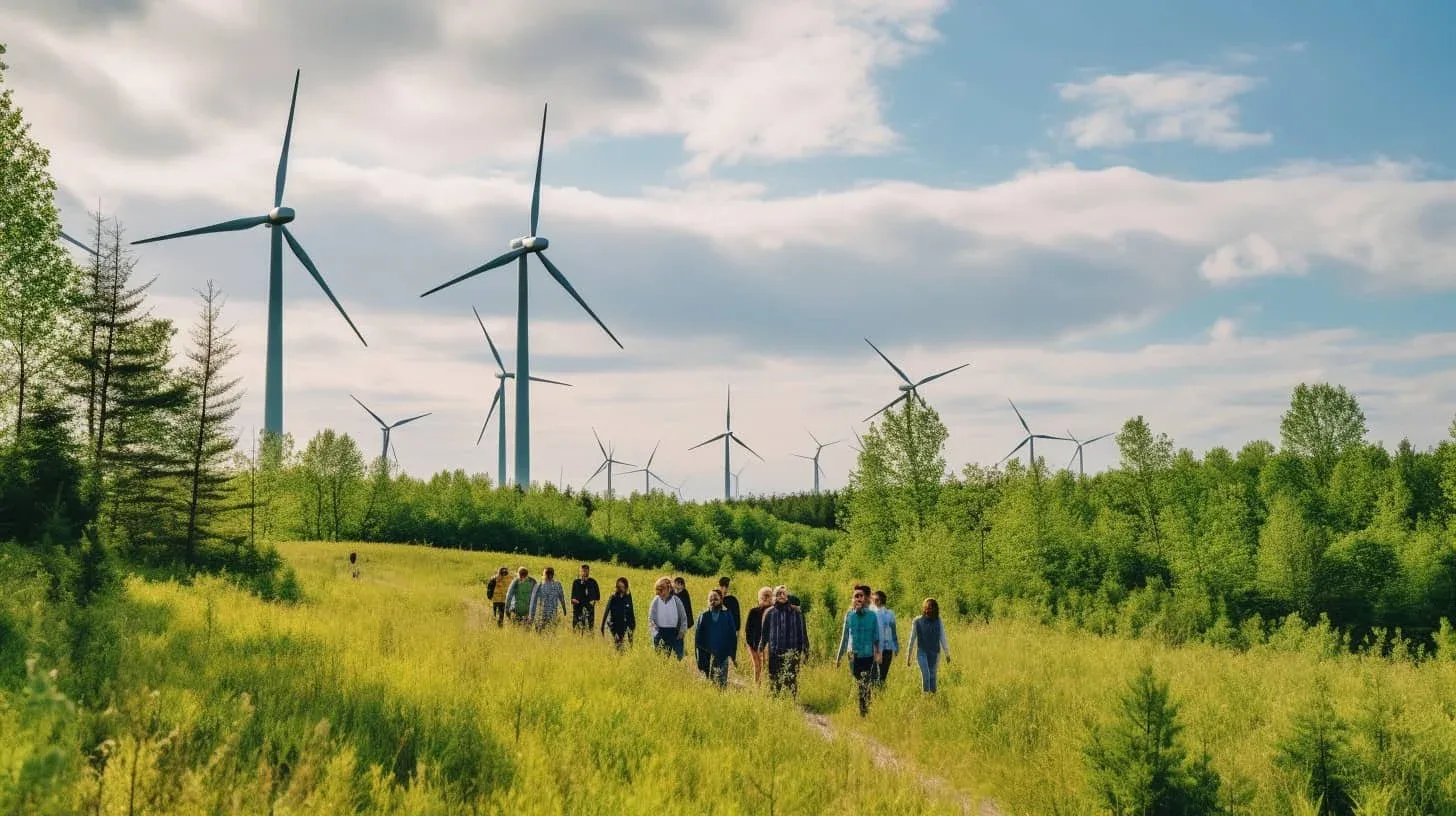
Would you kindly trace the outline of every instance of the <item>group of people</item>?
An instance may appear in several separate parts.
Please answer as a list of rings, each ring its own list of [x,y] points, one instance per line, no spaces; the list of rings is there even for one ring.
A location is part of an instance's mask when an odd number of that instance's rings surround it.
[[[740,631],[753,663],[755,684],[761,686],[766,668],[772,694],[788,692],[797,699],[799,671],[810,654],[808,628],[799,602],[784,585],[760,588],[755,606],[742,616],[738,599],[730,591],[730,578],[722,576],[707,597],[708,608],[695,617],[684,577],[661,577],[655,582],[647,616],[653,648],[683,660],[688,631],[695,629],[693,644],[699,671],[720,686],[727,686],[729,667],[737,663]],[[522,566],[513,579],[505,566],[486,583],[498,627],[507,621],[544,628],[556,624],[571,606],[573,629],[610,635],[619,650],[630,645],[638,624],[628,578],[617,578],[598,627],[595,608],[601,601],[600,587],[583,563],[568,595],[550,567],[546,567],[539,582]],[[866,716],[875,689],[883,687],[895,658],[901,653],[897,622],[885,592],[860,584],[853,587],[835,660],[836,668],[848,652],[850,671],[856,682],[860,714]],[[908,665],[918,664],[925,693],[936,693],[939,660],[950,661],[949,646],[936,599],[926,598],[910,629],[910,639],[904,651]]]

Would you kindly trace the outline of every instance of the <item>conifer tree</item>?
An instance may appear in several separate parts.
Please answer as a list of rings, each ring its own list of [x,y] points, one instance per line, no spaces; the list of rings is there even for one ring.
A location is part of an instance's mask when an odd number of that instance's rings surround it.
[[[1303,782],[1310,797],[1318,802],[1320,816],[1349,816],[1355,812],[1352,790],[1356,777],[1349,746],[1349,726],[1334,709],[1327,683],[1322,678],[1316,685],[1313,695],[1294,718],[1291,732],[1278,744],[1275,763]]]
[[[230,423],[237,412],[242,393],[235,390],[239,380],[225,378],[224,369],[237,355],[236,344],[230,339],[231,327],[224,328],[220,323],[223,298],[210,280],[205,290],[199,291],[202,301],[199,317],[191,332],[192,348],[186,353],[191,365],[184,371],[183,380],[188,390],[187,428],[189,449],[187,460],[187,522],[183,545],[184,560],[190,564],[195,560],[197,546],[204,540],[216,537],[214,523],[218,515],[226,510],[227,486],[231,477],[223,465],[235,446]]]

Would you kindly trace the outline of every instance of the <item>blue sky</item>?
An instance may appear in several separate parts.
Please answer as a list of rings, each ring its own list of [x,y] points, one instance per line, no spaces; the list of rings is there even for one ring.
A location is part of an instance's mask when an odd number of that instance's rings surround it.
[[[375,445],[369,419],[346,396],[353,390],[385,415],[436,412],[396,437],[406,469],[494,468],[494,444],[473,445],[494,381],[469,305],[478,305],[507,355],[513,354],[514,280],[498,273],[421,301],[416,294],[497,254],[525,225],[541,100],[551,100],[542,218],[554,259],[628,347],[619,352],[543,274],[533,278],[533,369],[577,384],[569,394],[532,393],[536,475],[578,484],[595,468],[593,425],[633,462],[663,439],[656,467],[700,497],[721,484],[716,455],[686,448],[720,430],[722,389],[735,385],[735,429],[769,460],[749,466],[745,491],[802,488],[807,433],[838,439],[894,393],[895,376],[861,341],[867,334],[912,373],[974,363],[926,390],[950,424],[949,466],[997,459],[1017,441],[1008,395],[1048,426],[1094,436],[1139,413],[1195,450],[1277,436],[1278,407],[1300,380],[1333,379],[1361,393],[1374,439],[1435,444],[1451,420],[1456,204],[1447,41],[1456,10],[1437,3],[1032,2],[1000,4],[911,0],[647,0],[628,6],[514,0],[310,5],[307,24],[286,27],[286,0],[258,0],[212,9],[175,1],[20,0],[0,13],[11,83],[39,138],[51,147],[63,218],[74,231],[98,197],[137,237],[251,213],[267,203],[293,66],[304,69],[289,195],[298,234],[372,344],[360,349],[298,268],[286,272],[286,422],[299,438],[329,424]],[[158,311],[188,322],[193,289],[211,276],[231,295],[248,391],[242,431],[261,416],[264,236],[246,233],[147,246],[138,259],[157,278]],[[851,461],[843,448],[826,450],[827,485],[841,485]],[[1087,451],[1089,470],[1115,462],[1114,448]]]

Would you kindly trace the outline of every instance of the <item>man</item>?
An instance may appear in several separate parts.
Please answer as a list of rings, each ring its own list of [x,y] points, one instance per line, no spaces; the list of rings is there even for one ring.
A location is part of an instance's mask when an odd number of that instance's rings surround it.
[[[599,585],[594,578],[590,577],[590,567],[586,564],[581,564],[578,578],[573,581],[571,593],[571,603],[573,607],[573,629],[584,631],[589,634],[594,625],[594,606],[600,599]]]
[[[771,693],[777,695],[785,688],[789,689],[793,697],[797,699],[799,670],[809,651],[806,622],[803,612],[789,603],[790,596],[786,586],[780,585],[774,589],[774,603],[763,615],[761,648],[767,651]]]
[[[565,593],[560,583],[554,579],[554,567],[546,567],[543,571],[543,581],[533,589],[529,604],[529,619],[535,622],[538,629],[543,630],[555,623],[558,613],[564,617],[566,604]]]
[[[517,578],[511,582],[507,590],[506,605],[509,613],[513,621],[520,624],[525,623],[529,615],[531,598],[535,587],[535,580],[530,576],[527,568],[523,566],[518,569]]]
[[[730,593],[730,577],[724,576],[718,579],[718,584],[724,608],[731,614],[735,633],[741,630],[740,606],[737,598]]]
[[[502,566],[495,577],[491,578],[487,584],[486,593],[492,604],[492,609],[499,627],[503,626],[506,607],[507,595],[510,583],[508,567]]]
[[[703,612],[697,622],[697,631],[695,635],[695,645],[699,670],[722,688],[726,687],[730,662],[736,664],[737,631],[733,624],[731,613],[723,606],[723,594],[715,588],[708,596],[709,609]]]
[[[887,594],[882,590],[877,590],[872,593],[873,603],[870,608],[878,617],[880,629],[880,661],[878,665],[877,683],[881,686],[886,682],[891,665],[899,651],[896,615],[887,607]]]
[[[863,587],[856,587],[852,596],[852,609],[846,613],[842,635],[835,661],[837,669],[847,648],[851,656],[851,673],[857,682],[859,710],[862,717],[867,716],[872,683],[876,675],[875,668],[881,662],[880,626],[878,614],[866,608],[867,597]]]
[[[692,628],[694,623],[691,600],[685,585],[685,579],[681,576],[676,576],[673,580],[673,595],[679,599],[684,607],[687,618],[687,627]]]

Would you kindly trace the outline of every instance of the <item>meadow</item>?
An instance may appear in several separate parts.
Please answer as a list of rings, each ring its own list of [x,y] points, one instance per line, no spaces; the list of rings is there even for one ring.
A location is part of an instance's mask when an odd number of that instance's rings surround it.
[[[1005,814],[1101,813],[1083,754],[1091,724],[1110,720],[1126,682],[1145,664],[1169,682],[1191,750],[1207,751],[1222,779],[1229,812],[1267,814],[1313,812],[1302,780],[1276,759],[1314,688],[1323,687],[1345,727],[1343,757],[1368,771],[1356,792],[1363,813],[1412,812],[1380,805],[1422,795],[1440,813],[1456,789],[1456,663],[1442,658],[1418,663],[1344,653],[1329,632],[1294,629],[1248,651],[1097,636],[1014,620],[951,623],[952,663],[944,669],[939,697],[920,695],[917,672],[900,663],[866,720],[857,716],[849,674],[821,651],[802,676],[802,707],[827,718],[836,736],[827,740],[794,705],[754,690],[746,658],[728,691],[718,692],[684,663],[653,655],[642,630],[635,648],[619,656],[602,638],[495,627],[483,585],[501,564],[574,573],[574,562],[395,545],[312,542],[282,545],[305,596],[299,603],[265,602],[216,577],[186,585],[130,578],[113,611],[120,616],[116,674],[105,707],[76,709],[41,672],[19,693],[0,697],[0,806],[12,813],[182,814],[205,813],[817,813],[882,807],[897,813],[954,813],[984,797]],[[643,622],[652,572],[596,563],[594,573],[605,588],[620,574],[630,578]],[[816,651],[837,646],[827,609],[809,603]],[[751,599],[760,578],[739,573],[734,592]],[[89,734],[107,735],[96,759],[83,763]],[[688,584],[699,607],[711,582],[693,577]],[[362,578],[349,577],[349,550],[361,554]],[[895,768],[875,767],[876,750],[897,756]],[[912,610],[900,602],[903,633]]]

